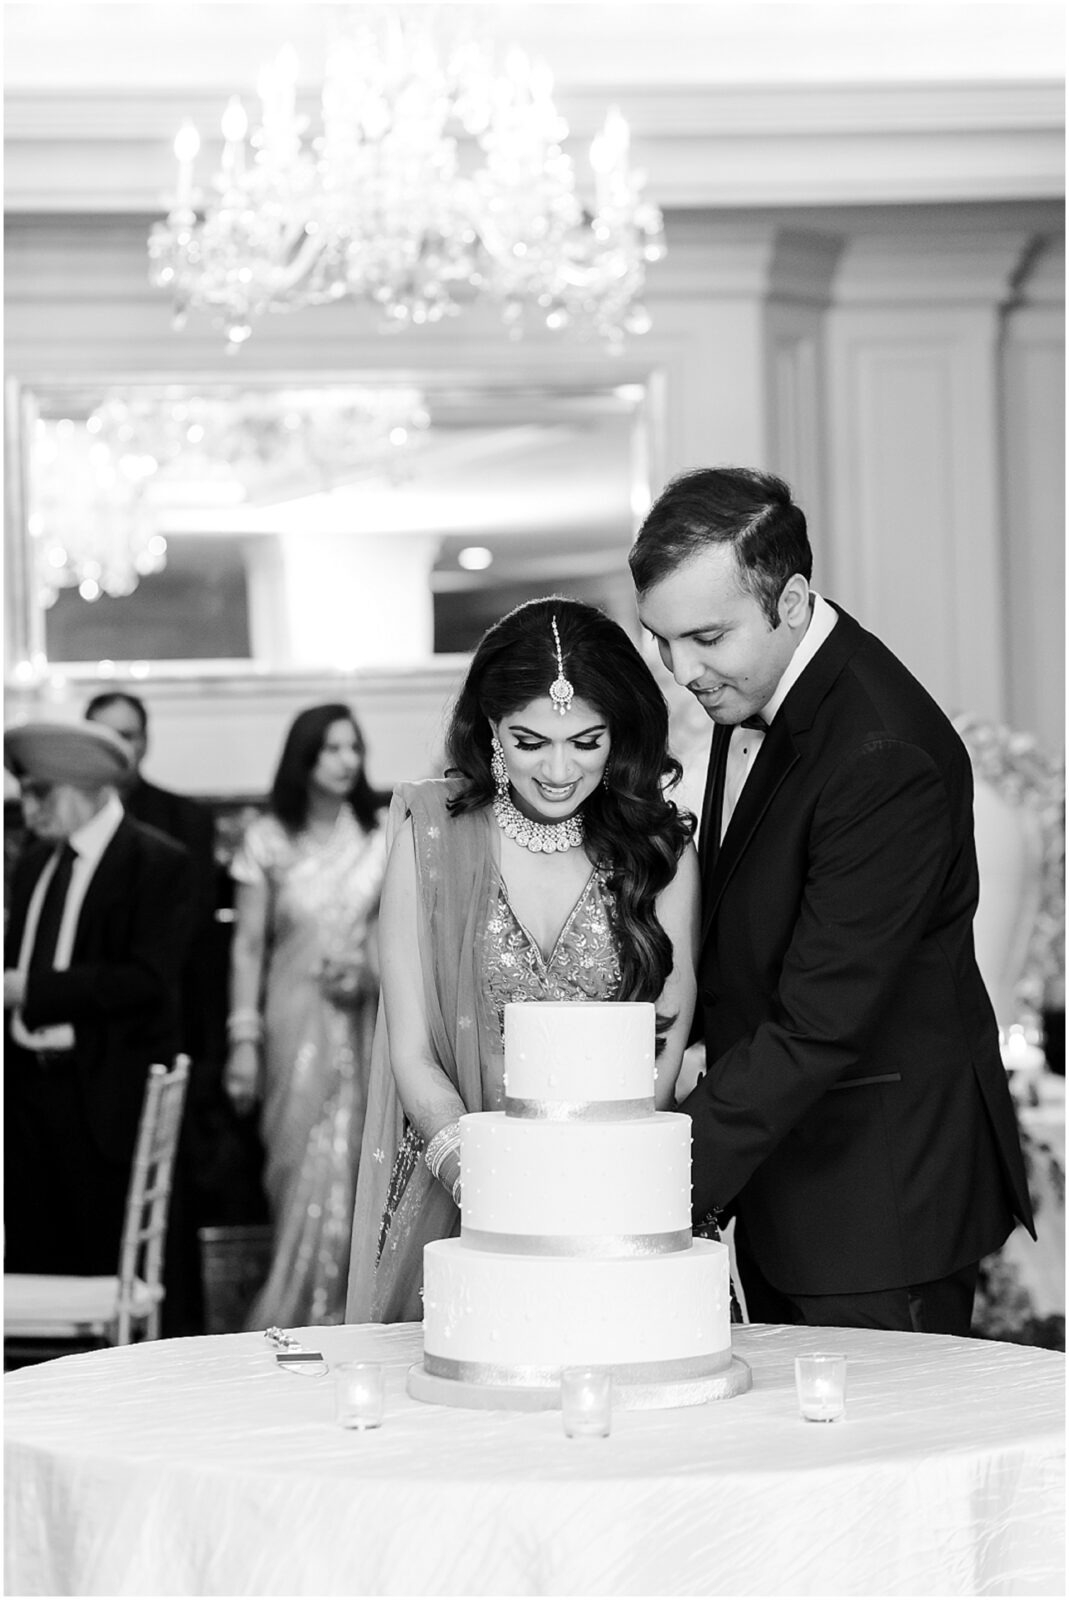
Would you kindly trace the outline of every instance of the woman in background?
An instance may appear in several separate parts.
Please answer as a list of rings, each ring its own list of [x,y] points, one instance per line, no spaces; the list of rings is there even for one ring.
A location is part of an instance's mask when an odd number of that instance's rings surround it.
[[[669,1109],[694,1007],[693,949],[698,915],[698,877],[691,822],[665,795],[681,770],[667,751],[668,709],[649,669],[625,631],[593,606],[554,596],[521,605],[487,632],[475,653],[447,733],[447,778],[400,786],[390,812],[391,850],[382,910],[383,1001],[377,1030],[352,1245],[346,1321],[420,1320],[423,1244],[456,1233],[460,1219],[459,1116],[504,1105],[502,1014],[509,1001],[652,1000],[658,1010],[657,1106]]]
[[[298,713],[286,736],[265,813],[249,826],[231,868],[237,886],[225,1089],[239,1112],[261,1101],[261,1132],[265,1150],[264,1182],[274,1225],[273,1254],[267,1281],[249,1313],[249,1327],[340,1322],[343,1318],[354,1192],[363,1125],[378,983],[376,921],[386,859],[381,799],[366,779],[364,741],[352,712],[344,704],[325,704]]]

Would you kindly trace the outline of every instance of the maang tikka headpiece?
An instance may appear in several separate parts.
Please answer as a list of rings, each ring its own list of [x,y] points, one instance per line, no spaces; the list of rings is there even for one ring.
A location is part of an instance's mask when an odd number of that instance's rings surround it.
[[[555,710],[563,717],[570,710],[575,691],[573,686],[564,674],[563,659],[556,618],[552,617],[551,623],[555,644],[558,671],[556,679],[550,685],[549,694]]]

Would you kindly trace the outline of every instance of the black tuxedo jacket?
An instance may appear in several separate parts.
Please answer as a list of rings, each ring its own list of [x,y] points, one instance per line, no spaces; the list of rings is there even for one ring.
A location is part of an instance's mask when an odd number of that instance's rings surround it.
[[[122,798],[126,813],[135,820],[148,825],[184,846],[189,852],[195,885],[195,922],[198,927],[211,920],[215,907],[214,818],[208,806],[194,799],[162,788],[139,777]]]
[[[75,1033],[74,1063],[88,1129],[99,1151],[112,1161],[129,1161],[134,1146],[148,1067],[155,1062],[171,1065],[178,1046],[179,981],[189,939],[193,905],[193,875],[187,850],[152,829],[124,817],[98,864],[81,907],[69,968],[30,976],[21,1015],[28,1029],[69,1022]],[[23,852],[13,874],[5,964],[16,966],[32,890],[55,846],[35,839]],[[8,1071],[33,1070],[10,1059]]]
[[[698,968],[699,1005],[703,1008],[708,1070],[681,1108],[693,1117],[694,1215],[730,1207],[753,1258],[774,1287],[799,1294],[859,1293],[935,1280],[999,1247],[1017,1218],[1032,1223],[1014,1110],[999,1052],[996,1021],[975,960],[972,925],[978,897],[970,759],[951,724],[925,690],[881,643],[840,610],[836,627],[794,684],[766,734],[721,845],[718,814],[703,829],[703,932]],[[731,729],[715,729],[707,797]]]
[[[181,994],[181,1048],[192,1056],[192,1074],[188,1102],[190,1111],[208,1082],[215,1082],[214,1062],[220,1053],[217,962],[221,959],[213,921],[217,900],[217,877],[214,856],[214,817],[210,808],[201,802],[157,786],[139,777],[122,798],[127,814],[183,845],[189,853],[193,877],[192,937],[182,975]]]

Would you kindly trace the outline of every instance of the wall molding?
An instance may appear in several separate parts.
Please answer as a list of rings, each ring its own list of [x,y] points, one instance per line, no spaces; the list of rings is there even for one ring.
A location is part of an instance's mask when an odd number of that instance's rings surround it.
[[[894,203],[1062,197],[1065,191],[1064,90],[1054,77],[1049,82],[1007,83],[742,84],[653,88],[623,83],[609,89],[572,87],[558,91],[559,107],[573,131],[569,143],[581,174],[586,170],[585,145],[611,105],[621,106],[631,125],[635,160],[648,174],[650,195],[663,207]],[[168,88],[155,92],[47,88],[9,89],[5,99],[5,186],[8,211],[160,213],[174,180],[173,136],[185,116],[196,121],[205,143],[197,167],[202,184],[215,169],[221,151],[217,129],[226,98],[191,85],[188,92]],[[314,101],[303,108],[314,117]]]

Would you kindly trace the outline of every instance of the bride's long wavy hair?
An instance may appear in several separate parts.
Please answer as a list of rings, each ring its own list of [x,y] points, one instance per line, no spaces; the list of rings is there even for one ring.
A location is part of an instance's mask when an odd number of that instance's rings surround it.
[[[447,774],[461,781],[448,806],[457,815],[491,804],[495,791],[491,768],[491,726],[547,695],[559,669],[551,622],[556,621],[565,673],[577,696],[590,704],[608,725],[611,744],[604,778],[582,808],[588,849],[593,858],[608,871],[621,971],[618,999],[657,1001],[672,970],[672,945],[656,915],[656,898],[674,876],[682,852],[694,829],[694,818],[678,810],[666,793],[681,777],[681,767],[668,751],[668,707],[647,665],[624,629],[593,605],[555,595],[521,604],[491,627],[481,639],[453,709],[446,737]],[[659,1034],[671,1019],[659,1019]]]

